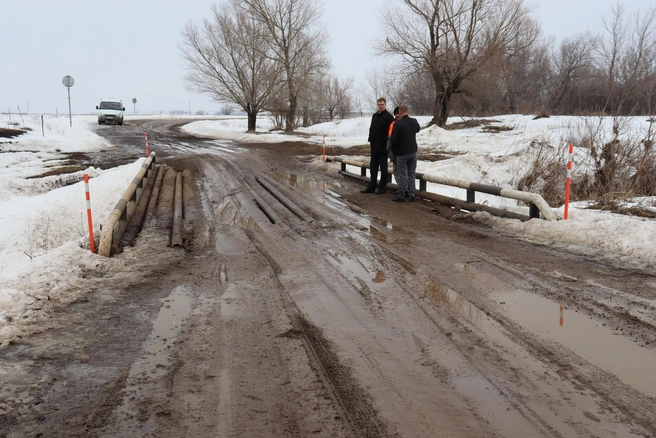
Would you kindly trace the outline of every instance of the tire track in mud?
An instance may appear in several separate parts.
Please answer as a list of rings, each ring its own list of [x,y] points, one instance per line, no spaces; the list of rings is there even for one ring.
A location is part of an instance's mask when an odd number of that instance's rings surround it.
[[[324,337],[320,329],[305,317],[289,294],[278,277],[282,270],[262,240],[263,227],[268,231],[267,235],[279,233],[288,235],[288,238],[299,233],[298,224],[305,221],[300,220],[295,216],[287,214],[285,223],[272,226],[268,224],[255,227],[247,227],[243,230],[268,266],[277,285],[274,289],[278,291],[288,318],[293,328],[279,336],[301,340],[308,358],[316,374],[329,390],[340,409],[340,414],[349,425],[353,436],[364,437],[393,437],[398,435],[389,432],[387,427],[379,418],[376,410],[371,403],[370,398],[360,387],[348,368],[342,365],[329,340]],[[234,180],[242,181],[242,188],[247,187],[245,183],[249,178],[250,169],[240,169],[233,163],[224,162],[224,170],[228,170]],[[284,214],[273,197],[269,195],[268,199],[277,212]],[[230,183],[224,183],[228,190],[223,193],[224,197],[231,196]],[[227,175],[217,173],[216,178],[225,181]],[[240,225],[234,223],[228,225]]]
[[[591,389],[596,389],[597,394],[603,398],[609,406],[615,405],[628,418],[632,418],[637,423],[649,430],[653,430],[653,424],[648,420],[651,414],[647,411],[643,411],[641,415],[636,415],[636,411],[608,399],[604,394],[616,393],[619,388],[631,391],[624,385],[605,387],[600,387],[591,383],[598,381],[609,381],[608,376],[603,379],[598,379],[602,375],[598,369],[595,375],[585,377],[581,372],[566,377],[573,382],[579,381],[582,385]],[[517,343],[533,354],[540,362],[553,363],[554,359],[547,359],[555,354],[553,350],[545,347],[539,343],[520,326],[507,319],[491,314],[494,320],[510,332],[510,339]],[[558,430],[551,427],[550,421],[542,418],[549,415],[548,413],[535,411],[529,407],[530,401],[526,399],[522,391],[515,391],[511,403],[517,410],[525,412],[523,415],[534,424],[541,424],[547,434],[559,435]],[[477,366],[480,373],[488,376],[488,381],[494,385],[498,385],[498,392],[503,393],[504,385],[501,380],[495,378]],[[650,401],[639,393],[634,391],[628,398],[630,399],[639,400],[638,405]],[[579,421],[587,419],[596,422],[600,421],[595,415],[585,411]],[[565,356],[557,366],[561,369],[567,369],[566,364],[576,359]],[[476,364],[475,358],[469,357],[471,363]],[[506,392],[514,393],[506,387]],[[588,368],[596,368],[588,364]],[[579,432],[586,430],[585,426]],[[554,398],[559,394],[553,394]],[[540,348],[535,349],[538,344]]]
[[[317,237],[329,230],[339,229],[337,222],[350,227],[354,226],[353,219],[336,216],[313,225],[301,220],[286,223],[289,229],[263,233],[259,230],[251,229],[246,230],[252,242],[257,242],[258,251],[268,260],[276,276],[288,312],[298,334],[302,335],[308,356],[314,358],[315,367],[333,393],[342,408],[343,415],[354,430],[355,436],[396,436],[396,432],[390,432],[387,428],[395,411],[398,418],[412,417],[422,425],[410,424],[413,420],[396,420],[407,434],[419,436],[431,436],[435,434],[435,420],[426,420],[430,415],[424,406],[419,417],[413,410],[421,406],[411,400],[410,393],[401,382],[395,381],[394,374],[412,364],[401,365],[396,359],[382,361],[377,355],[391,356],[377,340],[375,348],[381,351],[372,355],[369,351],[372,346],[352,335],[346,335],[350,349],[373,368],[373,374],[366,372],[377,386],[391,387],[396,394],[394,402],[376,400],[388,410],[386,422],[381,421],[371,403],[371,395],[360,389],[359,379],[351,377],[352,367],[342,366],[334,345],[319,327],[307,313],[307,309],[299,309],[297,301],[304,288],[324,290],[335,295],[343,309],[332,308],[333,312],[349,313],[348,306],[354,292],[362,299],[362,290],[367,289],[366,282],[359,277],[340,277],[344,274],[329,265],[329,273],[319,273],[316,266],[326,254],[326,239]],[[449,408],[445,408],[461,420],[448,426],[447,430],[458,431],[456,436],[489,436],[489,431],[467,411],[466,403],[456,397],[441,398]],[[423,387],[430,372],[423,370],[408,380],[418,389]],[[374,329],[361,319],[368,319],[366,308],[352,323],[360,325],[364,331]],[[289,278],[290,274],[297,277],[300,272],[306,273],[301,281],[305,287],[297,287],[298,278]],[[306,199],[300,199],[297,195],[295,199],[303,209],[309,210]],[[249,170],[242,167],[238,172],[241,178],[247,178]],[[339,276],[342,290],[338,291],[329,283],[334,283]],[[448,417],[441,414],[439,418],[446,421]],[[316,246],[320,255],[315,254]],[[429,405],[433,407],[434,399]]]
[[[413,220],[408,221],[389,205],[384,213],[375,213],[375,201],[364,201],[348,192],[352,187],[341,191],[369,212],[391,218],[398,230],[374,227],[362,232],[362,216],[333,213],[296,194],[300,206],[319,221],[311,226],[303,223],[263,191],[262,195],[282,217],[282,224],[245,227],[246,233],[270,268],[293,328],[282,337],[301,340],[318,376],[330,390],[341,411],[356,411],[354,418],[342,413],[354,430],[364,434],[384,433],[410,436],[408,425],[394,421],[394,413],[408,411],[408,418],[419,418],[405,391],[418,381],[451,394],[459,407],[453,412],[447,407],[434,409],[437,416],[455,412],[455,417],[472,419],[478,428],[463,431],[446,419],[443,424],[453,427],[454,436],[491,436],[500,428],[482,426],[500,400],[523,418],[526,427],[541,436],[656,435],[654,400],[632,389],[557,343],[544,341],[516,322],[486,295],[488,290],[476,281],[489,277],[501,284],[549,297],[568,282],[546,277],[553,270],[547,262],[536,271],[530,259],[525,264],[521,254],[502,254],[503,264],[483,250],[505,245],[506,251],[528,246],[489,238],[484,246],[474,242],[488,236],[487,230],[451,223],[437,222],[449,237],[440,237],[428,220],[430,207],[412,206]],[[221,167],[229,160],[233,169],[223,176],[222,187],[228,187],[231,180],[241,182],[240,190],[255,190],[254,175],[275,168],[284,172],[291,166],[286,157],[273,154],[257,157],[246,151],[237,158],[219,157],[220,149],[206,148],[209,162]],[[481,311],[483,324],[476,324],[454,306],[452,291],[471,304],[470,315]],[[470,402],[463,402],[458,391],[466,394],[471,381],[494,389],[474,393]],[[596,298],[591,284],[588,297],[571,301],[583,308]],[[566,254],[556,269],[571,277]],[[434,419],[417,421],[426,433],[438,420]],[[368,277],[380,271],[386,279],[382,286]],[[343,379],[353,382],[360,391],[350,392],[350,386],[341,387]],[[469,249],[449,241],[455,237],[471,244]],[[362,423],[359,417],[374,413],[376,421]],[[408,365],[404,371],[394,375],[396,363]],[[393,347],[403,341],[413,346],[407,350]],[[509,413],[495,421],[513,423]],[[375,244],[362,247],[362,236]],[[432,237],[420,240],[414,230]],[[523,278],[532,268],[534,280]],[[205,188],[210,193],[214,185],[210,181]],[[226,188],[220,196],[235,194]],[[216,181],[219,177],[210,173],[209,180]],[[438,284],[448,285],[446,293]],[[408,252],[419,249],[411,258]]]
[[[341,390],[343,387],[340,379],[331,379],[328,377],[338,397],[341,401],[342,405],[351,405],[350,400],[353,400],[345,394],[343,394]],[[360,282],[360,288],[358,288],[358,284],[353,284],[353,278],[349,279],[347,277],[346,281],[350,283],[353,288],[359,293],[362,294],[362,290],[367,290],[367,294],[363,294],[364,298],[371,302],[371,291],[365,283],[367,283],[360,278],[366,275],[355,276],[355,279]],[[321,357],[319,357],[320,363],[324,364],[322,367],[328,376],[335,375],[332,371],[335,367],[334,363],[340,363],[335,361],[332,359],[326,363],[327,362],[321,362]],[[539,417],[536,421],[536,416],[533,416],[532,420],[527,417],[530,423],[534,424],[533,428],[534,427],[541,423],[540,422]],[[308,339],[308,342],[312,351],[315,357],[317,356],[316,349],[311,347],[312,343],[310,339]],[[318,346],[321,348],[317,351],[330,351],[323,346],[323,342],[320,342]],[[325,242],[324,240],[323,245],[326,248],[330,248],[332,242]],[[374,426],[374,431],[373,436],[380,435],[380,430],[375,430],[378,428]],[[301,322],[305,321],[309,321],[305,318],[301,318],[299,324],[302,326],[306,326],[308,325]],[[547,428],[542,430],[549,430],[548,425],[543,424],[541,428],[545,427]],[[293,298],[289,306],[295,306]],[[354,248],[348,248],[346,252],[351,252]],[[329,254],[332,258],[336,258],[334,253]],[[382,369],[377,370],[383,374],[386,372]],[[364,418],[367,418],[371,415],[365,413]],[[372,363],[375,367],[380,367],[380,364],[376,364]],[[374,360],[372,356],[369,356],[369,361]],[[360,424],[360,420],[355,420],[356,424]],[[375,304],[373,310],[376,314]],[[513,427],[517,430],[517,424]],[[318,244],[315,240],[314,245]],[[359,401],[363,398],[358,397]],[[339,273],[339,269],[335,272]],[[313,335],[312,338],[317,339]],[[351,407],[350,411],[354,411]],[[366,352],[364,356],[367,356]],[[341,371],[339,374],[343,374]],[[348,384],[347,387],[351,387]],[[335,357],[334,353],[332,356]],[[260,251],[264,253],[261,249]],[[333,271],[333,276],[335,273]],[[514,404],[517,406],[517,403]],[[334,241],[332,244],[334,245]]]
[[[542,341],[499,311],[498,306],[486,298],[485,281],[478,279],[478,284],[465,281],[466,271],[460,270],[441,269],[426,276],[436,283],[446,283],[472,303],[484,316],[496,322],[506,338],[521,347],[521,351],[529,352],[537,363],[544,363],[567,384],[551,397],[555,412],[577,411],[557,407],[564,400],[573,400],[572,394],[583,391],[592,391],[592,396],[576,397],[579,405],[587,407],[577,414],[579,423],[588,423],[588,427],[584,427],[576,433],[594,433],[595,425],[606,421],[609,433],[618,422],[625,423],[625,433],[631,433],[631,424],[643,427],[642,433],[654,434],[654,404],[652,399],[621,382],[617,378],[582,359],[566,348]],[[470,358],[470,363],[507,391],[513,392],[513,382],[522,381],[527,388],[531,386],[530,373],[523,372],[524,376],[518,373],[511,379],[505,371],[492,372],[502,363],[514,369],[516,360],[508,360],[491,349],[487,352],[493,358],[482,359],[471,356],[471,345],[494,344],[487,333],[479,333],[475,336],[467,336],[467,324],[464,331],[460,330],[462,338],[458,343],[462,352]],[[456,339],[457,325],[462,325],[462,321],[452,320],[445,325],[444,318],[436,314],[432,304],[426,305],[425,296],[411,291],[417,290],[416,281],[399,279],[401,283],[408,284],[405,288],[427,312],[432,314],[437,326],[454,333],[451,339]],[[417,246],[412,249],[420,252],[419,256],[414,258],[417,271],[426,271],[419,268],[424,260],[437,257],[434,251],[425,251],[431,247],[441,247],[434,238],[423,241],[421,247]],[[520,387],[514,390],[516,400],[526,408],[535,403],[534,396]],[[510,266],[501,268],[502,276],[497,278],[510,277],[508,285],[513,285],[512,277],[517,282],[517,271]],[[407,252],[407,248],[400,248],[376,235],[378,241],[391,251]],[[441,256],[447,266],[459,266],[458,256],[448,257]],[[606,415],[597,415],[585,410],[596,405],[598,411]],[[482,253],[473,258],[485,264],[486,258]],[[621,411],[623,419],[616,420],[614,412]],[[538,418],[547,414],[537,412],[533,414]],[[492,259],[489,266],[499,265]],[[533,393],[541,391],[539,386],[534,388]],[[475,324],[468,329],[476,331]],[[489,274],[490,279],[497,274]],[[598,397],[602,402],[594,401]],[[466,258],[472,259],[471,253]]]
[[[318,273],[315,265],[321,261],[307,246],[299,246],[297,237],[294,247],[286,238],[276,243],[270,235],[258,236],[257,240],[262,242],[258,250],[268,258],[275,271],[286,296],[290,312],[299,316],[291,319],[297,321],[298,330],[305,335],[309,355],[316,357],[320,366],[351,424],[357,428],[356,436],[395,436],[383,430],[379,420],[372,422],[375,411],[367,401],[372,395],[353,390],[358,387],[349,376],[353,369],[342,366],[334,349],[344,349],[344,338],[349,345],[348,349],[360,356],[360,361],[372,368],[373,372],[364,372],[370,381],[378,386],[376,404],[383,405],[387,411],[386,424],[400,423],[402,436],[435,436],[439,424],[440,430],[455,432],[454,436],[491,436],[491,432],[481,424],[481,420],[472,415],[466,403],[449,390],[450,395],[446,397],[428,396],[434,400],[426,405],[411,400],[412,392],[405,388],[403,382],[412,383],[416,390],[425,386],[426,379],[433,380],[431,370],[410,373],[415,377],[399,379],[393,376],[401,369],[414,368],[412,361],[401,365],[397,358],[381,360],[380,356],[396,356],[392,351],[385,352],[386,348],[378,340],[373,344],[352,334],[342,338],[338,347],[333,348],[327,344],[327,335],[319,336],[324,332],[312,321],[317,316],[313,311],[308,315],[308,309],[298,309],[298,300],[304,289],[318,289],[334,295],[342,308],[331,307],[332,312],[349,314],[349,304],[354,304],[353,298],[362,297],[361,292],[351,278],[343,277],[339,270],[329,268],[327,273]],[[372,326],[366,322],[371,316],[371,310],[363,309],[364,313],[356,311],[354,321],[350,315],[343,320],[361,326],[363,330],[385,330],[377,322]],[[381,390],[384,394],[389,386],[394,394],[393,401],[381,399]],[[451,415],[435,414],[438,405]],[[301,260],[294,256],[290,257],[290,253],[301,253],[305,259]],[[311,245],[317,247],[316,232]],[[304,272],[303,280],[299,279],[298,272]],[[386,338],[391,340],[394,335],[389,333]],[[333,338],[335,327],[330,327]],[[455,420],[448,421],[449,416],[454,416]],[[431,410],[426,410],[427,406],[434,406]],[[438,399],[444,403],[436,405]],[[331,287],[337,281],[340,285]],[[324,249],[320,248],[321,253],[325,255]],[[428,421],[429,416],[437,417]],[[303,234],[311,234],[307,229]],[[287,246],[283,251],[280,245]],[[422,413],[415,413],[418,408]],[[296,277],[290,280],[289,275]]]
[[[370,396],[363,390],[348,368],[342,365],[338,356],[334,351],[334,347],[318,327],[313,324],[302,312],[289,294],[280,279],[276,276],[277,283],[288,315],[294,327],[294,332],[287,335],[302,338],[307,355],[312,359],[314,369],[321,378],[331,390],[334,398],[339,404],[341,413],[347,420],[350,425],[354,436],[370,438],[381,437],[397,437],[397,433],[391,433],[388,428],[380,419],[377,411],[372,405]],[[267,249],[261,243],[256,245],[259,252],[271,267],[272,271],[279,274],[283,271]],[[251,235],[251,240],[256,242],[255,237]]]
[[[396,331],[407,331],[406,336],[411,339],[422,358],[421,366],[430,368],[435,376],[451,391],[462,394],[481,409],[482,417],[489,422],[497,432],[504,436],[528,436],[537,433],[543,436],[559,436],[561,435],[529,407],[522,402],[520,397],[514,396],[480,364],[482,360],[462,352],[463,343],[453,341],[453,334],[462,331],[463,323],[447,311],[429,312],[416,291],[421,290],[425,283],[416,279],[423,274],[401,257],[358,239],[358,235],[353,235],[352,239],[361,241],[362,249],[355,251],[357,261],[371,273],[388,272],[390,277],[387,281],[395,281],[395,286],[386,290],[372,285],[368,301],[372,312],[384,320],[385,324],[395,328],[394,333],[401,335]],[[475,432],[461,433],[461,436],[474,436]],[[395,305],[390,305],[390,301],[396,301]],[[403,241],[402,245],[406,247],[408,243]],[[405,329],[406,323],[412,329]],[[502,418],[505,425],[498,421]],[[441,345],[436,351],[435,345]],[[457,377],[464,374],[465,378]],[[491,406],[490,400],[495,400]]]

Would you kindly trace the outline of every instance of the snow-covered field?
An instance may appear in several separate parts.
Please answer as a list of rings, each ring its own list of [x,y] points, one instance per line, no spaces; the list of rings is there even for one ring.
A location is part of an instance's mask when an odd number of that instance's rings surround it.
[[[83,272],[107,260],[89,252],[84,182],[70,183],[89,173],[94,228],[96,232],[140,168],[142,161],[112,169],[89,168],[72,175],[35,178],[67,159],[63,153],[95,151],[113,147],[93,132],[97,120],[92,116],[75,116],[70,128],[68,118],[46,116],[42,130],[41,117],[12,115],[12,122],[33,130],[15,139],[0,139],[0,291],[0,345],[11,332],[9,321],[29,312],[29,305],[39,296],[65,300],[73,297]],[[493,134],[482,132],[480,127],[448,131],[435,127],[421,131],[418,137],[420,148],[454,155],[450,160],[419,163],[418,172],[468,180],[511,188],[533,157],[531,142],[538,140],[562,149],[564,160],[566,143],[580,119],[568,117],[555,117],[533,120],[531,116],[509,115],[493,117],[497,125],[509,126],[514,129]],[[653,272],[656,267],[656,221],[585,209],[583,204],[572,204],[569,210],[569,220],[553,222],[534,220],[526,222],[496,218],[483,213],[476,214],[497,230],[521,239],[609,260],[624,266]],[[321,124],[298,130],[304,135],[294,136],[268,131],[274,124],[266,117],[258,118],[258,134],[246,134],[246,119],[233,116],[193,122],[185,126],[185,131],[209,137],[248,142],[280,142],[296,140],[317,144],[317,155],[325,138],[326,145],[346,148],[366,144],[369,116]],[[522,211],[509,200],[490,196],[478,196],[477,201]],[[433,190],[451,196],[464,197],[461,190],[435,186]],[[646,117],[637,117],[631,121],[636,130],[646,129]],[[16,128],[6,116],[0,116],[0,128]],[[654,199],[642,199],[643,205],[653,205]],[[420,124],[426,124],[430,118],[418,117]],[[562,218],[563,206],[555,210]]]

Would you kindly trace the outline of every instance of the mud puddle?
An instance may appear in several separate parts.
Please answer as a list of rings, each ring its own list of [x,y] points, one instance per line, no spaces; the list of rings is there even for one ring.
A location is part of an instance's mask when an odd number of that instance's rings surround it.
[[[236,197],[229,195],[222,198],[214,207],[214,211],[220,223],[235,226],[239,226],[252,229],[259,229],[258,224],[246,210]]]
[[[311,197],[320,201],[324,205],[335,207],[341,210],[347,209],[347,205],[337,199],[341,196],[333,191],[330,184],[307,177],[308,176],[293,174],[283,174],[276,172],[271,172],[267,174],[276,181],[282,184],[291,186]]]
[[[388,237],[387,231],[403,231],[403,228],[377,216],[372,217],[361,215],[354,218],[354,225],[359,231],[364,233],[367,235],[383,242],[390,242],[395,240]]]
[[[515,343],[508,335],[506,329],[471,302],[444,284],[434,283],[427,286],[422,297],[440,306],[450,308],[480,329],[483,334],[511,366],[530,372],[534,377],[533,384],[541,386],[544,396],[556,400],[562,400],[565,393],[571,409],[566,409],[559,413],[539,405],[533,405],[532,410],[524,410],[522,403],[518,403],[510,391],[503,390],[505,383],[496,381],[493,377],[483,375],[472,369],[470,363],[455,355],[439,355],[439,361],[451,371],[451,381],[460,392],[468,397],[479,406],[481,414],[505,436],[532,436],[532,428],[539,423],[546,424],[566,437],[572,434],[571,424],[583,425],[598,436],[608,436],[611,430],[614,436],[632,436],[632,425],[619,423],[616,419],[607,419],[604,408],[600,406],[594,395],[575,390],[567,382],[555,376],[545,364],[533,357],[520,345]],[[564,308],[561,327],[560,306],[545,299],[536,310],[543,313],[548,326],[562,328],[567,324],[571,324],[571,330],[576,330],[581,321],[574,322],[572,316]],[[518,301],[511,318],[522,325],[514,317],[514,312],[523,312],[528,322],[535,317],[525,312],[525,304]],[[502,302],[509,303],[509,293],[499,294]],[[507,311],[512,306],[502,305]],[[517,294],[530,295],[519,290]],[[577,318],[587,319],[576,313]]]
[[[384,270],[374,267],[369,263],[358,258],[352,258],[342,253],[338,253],[328,249],[327,250],[331,257],[328,259],[334,267],[340,271],[356,289],[361,291],[366,290],[370,291],[376,289],[377,285],[385,283],[387,279]]]
[[[430,347],[440,364],[449,370],[450,381],[458,391],[476,404],[482,416],[504,436],[533,436],[535,426],[527,417],[527,413],[518,408],[519,404],[508,397],[500,386],[484,374],[479,372],[466,357],[459,354],[444,354],[436,345]],[[508,342],[507,338],[500,332],[494,321],[490,320],[484,312],[445,284],[435,282],[427,285],[421,298],[441,308],[448,308],[460,315],[475,325],[483,329],[484,333],[498,341]],[[446,336],[454,336],[447,331]]]
[[[556,303],[548,299],[517,290],[518,291],[496,292],[492,296],[502,307],[509,318],[521,325],[543,339],[561,344],[596,366],[614,374],[623,382],[652,397],[656,397],[656,376],[653,372],[656,367],[656,353],[641,347],[614,330],[589,317],[563,307]]]
[[[487,318],[486,314],[472,303],[444,284],[438,283],[432,283],[426,287],[424,294],[424,298],[428,298],[440,306],[445,306],[450,308],[471,322],[477,325],[481,325],[484,319]]]
[[[209,141],[205,143],[207,143],[210,148],[217,151],[226,152],[232,154],[240,153],[246,151],[246,149],[232,145],[228,144],[224,141]]]
[[[135,412],[139,411],[138,406],[146,402],[146,398],[152,398],[154,393],[165,397],[166,393],[162,379],[170,370],[173,363],[172,353],[185,320],[191,314],[192,300],[186,287],[179,286],[167,297],[162,300],[162,306],[155,321],[151,332],[143,344],[141,357],[134,362],[130,368],[125,387],[123,401],[117,412],[121,417],[134,418]],[[156,403],[162,400],[151,400],[147,403]]]
[[[372,217],[370,218],[363,219],[362,223],[364,224],[363,230],[372,237],[385,242],[391,241],[390,240],[384,230],[393,231],[403,231],[403,228],[388,221],[379,217]],[[396,240],[393,240],[397,243],[403,243]]]

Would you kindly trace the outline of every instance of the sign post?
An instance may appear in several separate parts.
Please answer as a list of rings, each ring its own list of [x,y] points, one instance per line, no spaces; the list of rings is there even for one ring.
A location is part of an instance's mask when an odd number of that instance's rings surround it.
[[[133,112],[136,116],[136,107],[137,99],[135,98],[132,99],[133,107]]]
[[[63,85],[67,88],[68,92],[69,113],[69,117],[70,127],[72,127],[72,119],[71,106],[70,89],[74,84],[74,80],[72,76],[66,75],[62,80]]]

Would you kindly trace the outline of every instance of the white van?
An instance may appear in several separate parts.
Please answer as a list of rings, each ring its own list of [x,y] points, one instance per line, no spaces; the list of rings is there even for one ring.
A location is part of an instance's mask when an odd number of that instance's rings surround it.
[[[99,111],[98,116],[98,124],[101,125],[104,123],[112,123],[122,125],[123,123],[124,113],[125,109],[120,99],[109,98],[101,99],[100,104],[95,108]]]

